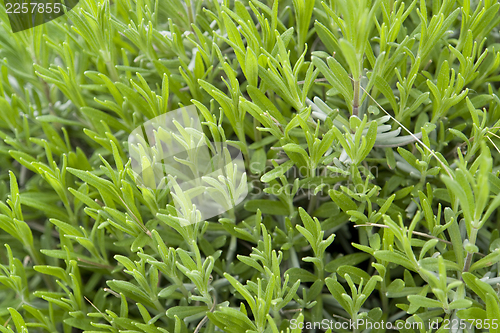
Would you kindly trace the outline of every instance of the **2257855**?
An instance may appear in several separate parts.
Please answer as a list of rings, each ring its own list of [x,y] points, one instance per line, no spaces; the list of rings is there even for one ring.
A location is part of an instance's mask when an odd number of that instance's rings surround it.
[[[61,12],[62,4],[60,3],[13,3],[15,4],[10,3],[6,3],[6,14],[15,14],[40,13],[38,14],[46,13],[50,14],[51,13],[56,13],[56,14]]]

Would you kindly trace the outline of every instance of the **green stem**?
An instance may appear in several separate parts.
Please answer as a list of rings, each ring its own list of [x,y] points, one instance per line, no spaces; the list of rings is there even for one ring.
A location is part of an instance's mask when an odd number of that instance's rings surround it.
[[[314,211],[316,209],[317,201],[317,196],[315,195],[313,195],[309,202],[307,210],[308,214],[311,215]]]
[[[155,297],[154,302],[153,302],[156,307],[156,308],[159,312],[160,313],[165,313],[166,311],[166,310],[163,306],[159,301],[158,298]]]
[[[357,79],[355,79],[354,82],[354,89],[353,102],[353,106],[352,115],[357,116],[358,116],[359,103],[360,89],[360,81]]]
[[[176,276],[174,277],[172,277],[175,283],[181,291],[185,298],[188,299],[189,292],[188,291],[181,279],[180,279]]]
[[[43,265],[45,262],[33,246],[27,246],[28,251],[30,255],[33,259],[35,265]],[[51,279],[49,279],[47,275],[43,274],[42,273],[42,277],[47,287],[50,291],[54,291],[55,290],[55,286],[53,284]]]
[[[290,260],[292,264],[292,267],[300,268],[301,267],[299,262],[298,259],[297,254],[294,247],[292,246],[289,251],[290,251]]]
[[[187,6],[187,11],[189,22],[189,26],[190,30],[194,32],[192,26],[193,23],[195,23],[194,20],[193,13],[193,9],[191,0],[187,0],[186,2]]]
[[[101,54],[102,55],[109,72],[110,76],[114,83],[119,81],[119,76],[117,71],[114,65],[113,56],[111,51],[105,51],[103,50]]]
[[[203,265],[201,257],[201,254],[198,246],[196,240],[192,240],[190,244],[191,251],[195,253],[196,262],[197,266],[197,269],[201,272]]]
[[[230,264],[233,260],[236,251],[237,245],[237,239],[233,234],[231,237],[227,255],[226,258],[226,271],[229,271]],[[230,216],[230,217],[234,222],[236,225],[236,220],[235,211],[233,207],[232,209],[227,212]]]
[[[468,252],[466,257],[465,264],[463,270],[463,272],[468,272],[470,268],[472,260],[474,253],[472,252]],[[473,226],[471,232],[469,239],[469,243],[473,245],[475,245],[475,243],[477,239],[478,230],[480,230],[475,226]]]
[[[247,145],[244,128],[242,122],[238,122],[236,125],[235,131],[239,141],[246,147],[248,146]],[[250,162],[250,157],[248,153],[248,149],[246,148],[242,151],[242,153],[244,158],[245,168],[248,170],[250,166],[249,164]]]
[[[386,272],[384,277],[383,275],[383,279],[384,279],[380,284],[381,288],[380,289],[380,295],[382,302],[382,308],[384,313],[390,313],[389,302],[387,295],[386,296],[387,290],[386,281],[387,271]]]
[[[260,126],[260,125],[259,121],[255,118],[253,118],[254,136],[255,137],[254,140],[256,142],[258,142],[262,140],[262,136],[260,131],[256,128]]]
[[[107,60],[106,63],[106,65],[110,73],[111,78],[114,82],[118,82],[119,81],[119,77],[117,72],[116,69],[111,61],[112,60]]]
[[[237,244],[237,239],[235,236],[231,236],[230,244],[226,258],[226,271],[229,271],[230,263],[233,261],[236,250]]]

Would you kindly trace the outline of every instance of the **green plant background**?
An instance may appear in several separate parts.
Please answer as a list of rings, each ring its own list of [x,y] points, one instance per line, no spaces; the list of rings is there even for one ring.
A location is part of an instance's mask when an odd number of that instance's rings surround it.
[[[364,319],[372,322],[404,320],[425,323],[426,327],[401,332],[434,332],[429,321],[481,319],[466,330],[500,332],[492,320],[500,318],[499,298],[500,224],[499,135],[500,9],[498,1],[437,0],[433,1],[303,0],[222,0],[81,0],[78,6],[64,16],[34,29],[12,34],[4,6],[0,6],[0,230],[0,307],[0,332],[216,332],[301,332],[290,324],[294,319],[299,323]],[[198,107],[207,137],[237,146],[244,154],[252,190],[245,202],[218,218],[182,226],[168,191],[140,188],[133,180],[126,145],[128,134],[147,120],[191,103]]]

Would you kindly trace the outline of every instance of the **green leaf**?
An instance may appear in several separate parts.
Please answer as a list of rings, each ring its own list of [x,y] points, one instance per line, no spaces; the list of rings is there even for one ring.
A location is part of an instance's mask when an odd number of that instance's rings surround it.
[[[492,294],[488,293],[486,295],[486,312],[487,316],[490,320],[495,319],[499,319],[500,317],[500,310],[498,302],[499,302],[498,296],[495,293],[494,297]],[[496,325],[490,325],[491,328],[490,328],[489,332],[496,333],[500,332],[500,328]],[[483,323],[483,327],[487,327],[484,325]]]
[[[415,271],[417,269],[413,266],[411,261],[407,258],[401,254],[392,251],[386,250],[378,250],[373,253],[373,254],[377,259],[391,262],[404,267],[410,270]]]
[[[344,310],[346,310],[350,314],[351,310],[350,306],[346,301],[342,295],[343,295],[347,294],[345,290],[339,282],[329,277],[325,279],[325,281],[328,288],[328,289],[335,299],[336,300],[337,300]]]
[[[290,282],[294,282],[299,280],[302,282],[315,282],[318,278],[316,275],[306,270],[301,268],[294,267],[289,269],[285,272],[285,276],[287,273],[290,277]]]
[[[261,177],[261,181],[267,183],[271,182],[270,181],[283,175],[295,164],[292,160],[289,160],[284,163],[275,167],[274,169],[268,172]]]
[[[356,162],[357,160],[358,164],[362,162],[370,152],[372,149],[375,143],[377,134],[377,125],[376,121],[372,121],[368,129],[366,136],[366,142],[364,146],[362,144],[362,148],[359,152],[359,154],[356,158]]]
[[[67,272],[63,269],[59,267],[50,266],[46,265],[36,265],[32,268],[36,271],[42,274],[44,274],[54,276],[59,279],[67,283],[69,283],[69,278]]]
[[[255,300],[254,299],[251,295],[249,291],[237,280],[233,277],[227,273],[224,273],[224,276],[231,284],[245,299],[248,303],[252,309],[253,312],[256,308]]]
[[[329,69],[324,62],[319,58],[315,56],[312,56],[311,59],[313,63],[328,80],[331,85],[339,91],[340,91],[346,101],[352,101],[353,97],[353,89],[347,73],[345,70],[334,58],[330,57],[327,60],[328,64],[330,67]],[[350,103],[347,104],[350,105]]]
[[[214,312],[208,312],[207,315],[211,322],[212,322],[218,327],[226,332],[245,333],[250,330],[254,331],[257,329],[252,321],[248,317],[238,310],[231,308],[226,307]]]
[[[15,325],[17,332],[23,332],[27,331],[26,323],[21,315],[16,309],[9,307],[8,310]]]
[[[168,318],[174,318],[175,315],[181,319],[183,319],[190,316],[198,314],[202,314],[205,315],[208,310],[209,310],[207,306],[178,306],[170,308],[169,308],[166,313]]]
[[[349,265],[356,266],[360,263],[370,258],[370,254],[364,253],[352,253],[354,254],[349,254],[341,256],[331,261],[325,266],[325,270],[329,272],[336,272],[337,270],[340,266]]]
[[[333,201],[345,212],[349,211],[350,210],[356,210],[357,206],[347,195],[342,192],[334,190],[329,190],[329,194]]]
[[[419,307],[430,308],[438,308],[443,306],[443,305],[440,301],[432,299],[419,295],[410,295],[407,297],[411,304],[412,303],[413,303]]]
[[[500,260],[500,249],[492,253],[491,253],[477,261],[473,263],[470,267],[469,271],[472,272],[478,269],[491,266],[499,262]]]
[[[354,283],[359,284],[361,283],[361,279],[363,279],[364,283],[365,283],[370,280],[370,275],[361,269],[353,266],[351,265],[343,265],[339,267],[338,266],[336,273],[341,276],[345,276],[345,274],[348,274],[351,278]]]
[[[250,163],[250,169],[252,173],[261,174],[265,169],[267,159],[265,150],[261,148],[262,149],[257,149],[252,155]]]
[[[485,320],[490,317],[488,317],[486,312],[484,309],[477,307],[470,307],[472,308],[464,309],[457,311],[457,317],[458,317],[463,320]]]
[[[109,115],[102,111],[89,107],[84,107],[80,109],[80,110],[91,119],[93,120],[94,126],[98,126],[97,125],[100,121],[104,121],[105,123],[118,130],[121,130],[128,131],[128,128],[117,120],[116,118]]]
[[[251,200],[246,202],[244,206],[247,211],[253,212],[257,212],[258,208],[263,214],[280,215],[287,215],[287,216],[291,213],[287,207],[283,203],[279,201],[274,201],[262,199]]]
[[[339,45],[341,50],[342,50],[344,57],[348,63],[352,74],[354,79],[359,79],[360,75],[360,68],[361,68],[358,54],[356,52],[353,45],[348,41],[345,39],[341,38],[339,41]]]
[[[282,147],[287,153],[297,153],[301,155],[307,160],[309,157],[308,153],[300,146],[297,144],[292,143],[288,143]]]

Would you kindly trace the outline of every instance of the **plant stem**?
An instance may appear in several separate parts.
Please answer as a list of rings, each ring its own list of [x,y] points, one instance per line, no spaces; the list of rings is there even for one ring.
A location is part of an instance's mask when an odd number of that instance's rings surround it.
[[[231,237],[226,258],[226,271],[229,271],[230,265],[233,260],[236,251],[237,245],[237,238],[233,235],[231,235]],[[230,217],[234,222],[236,225],[236,218],[234,208],[230,209],[228,212],[230,216]]]
[[[228,252],[226,258],[226,271],[229,271],[230,264],[233,260],[236,251],[237,243],[237,238],[233,235],[232,235],[230,240],[230,244],[228,250]]]
[[[37,265],[42,265],[45,263],[43,259],[39,254],[39,253],[35,248],[34,246],[28,246],[30,245],[26,246],[28,252],[33,259],[33,262]],[[47,286],[48,290],[53,291],[55,290],[55,287],[51,280],[46,274],[42,274],[42,278]]]
[[[472,260],[474,253],[470,252],[468,252],[466,258],[464,268],[463,267],[463,272],[468,272],[470,268]],[[471,230],[471,234],[469,238],[469,243],[473,245],[475,245],[476,240],[477,238],[477,234],[479,229],[475,226],[473,226]]]
[[[194,32],[192,26],[192,25],[194,22],[193,9],[192,5],[191,0],[187,0],[186,2],[187,6],[187,11],[189,22],[189,29]]]
[[[307,212],[310,216],[313,213],[316,208],[317,204],[317,196],[315,195],[313,195],[309,202],[307,210]]]
[[[257,142],[261,141],[262,139],[262,137],[261,132],[256,128],[260,126],[260,125],[259,121],[255,118],[253,119],[254,129],[254,134],[255,138],[254,141]]]
[[[359,79],[355,79],[353,82],[354,88],[353,102],[353,106],[352,115],[354,116],[358,116],[359,102],[360,83]]]
[[[201,254],[199,248],[197,244],[197,240],[192,240],[192,242],[190,244],[191,252],[192,250],[195,254],[196,262],[198,270],[202,271],[203,262],[202,264]]]

